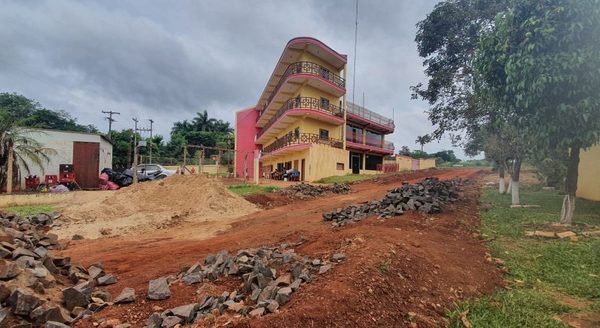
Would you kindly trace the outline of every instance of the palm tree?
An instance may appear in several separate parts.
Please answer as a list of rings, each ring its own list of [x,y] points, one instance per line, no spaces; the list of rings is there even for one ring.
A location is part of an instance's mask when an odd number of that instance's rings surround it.
[[[31,169],[30,164],[38,167],[43,170],[45,163],[49,162],[49,155],[55,152],[53,149],[42,147],[40,143],[27,135],[28,130],[24,128],[15,126],[13,121],[0,122],[0,186],[4,185],[8,179],[14,179],[14,173],[12,177],[7,176],[10,172],[20,172],[22,168],[26,174],[30,174]],[[13,160],[13,167],[9,168],[10,156]]]
[[[431,142],[431,137],[428,135],[424,135],[422,136],[418,136],[416,139],[416,143],[420,144],[421,146],[421,152],[423,152],[423,148],[424,144]]]
[[[200,131],[212,131],[216,122],[216,120],[212,118],[208,118],[208,114],[206,110],[205,109],[202,113],[198,112],[197,111],[196,116],[193,120],[193,125],[195,126],[195,130]]]

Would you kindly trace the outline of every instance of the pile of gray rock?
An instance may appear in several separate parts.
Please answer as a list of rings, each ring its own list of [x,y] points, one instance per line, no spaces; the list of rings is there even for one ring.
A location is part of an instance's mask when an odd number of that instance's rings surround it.
[[[230,314],[254,317],[277,312],[280,306],[289,302],[293,294],[304,284],[310,282],[315,274],[323,274],[332,269],[333,265],[345,259],[345,254],[335,254],[326,260],[316,259],[299,256],[287,243],[277,247],[263,247],[256,249],[245,249],[231,255],[224,251],[214,255],[210,255],[203,261],[184,268],[177,276],[163,277],[149,282],[148,299],[157,300],[165,299],[170,297],[169,285],[178,281],[188,285],[217,280],[221,277],[227,276],[241,279],[240,289],[229,292],[225,292],[221,295],[206,296],[198,303],[189,304],[166,310],[161,313],[153,313],[147,320],[146,327],[152,328],[167,327],[204,320],[211,320],[223,314]]]
[[[386,219],[401,215],[408,210],[417,210],[422,213],[429,214],[443,212],[444,204],[458,201],[460,194],[460,187],[464,182],[459,179],[455,179],[442,181],[435,177],[431,177],[413,185],[404,182],[401,187],[389,190],[383,199],[350,206],[323,213],[323,217],[325,221],[331,221],[333,226],[342,226],[363,220],[371,215],[377,215],[381,219]]]
[[[341,194],[345,194],[350,192],[351,188],[349,184],[341,183],[335,183],[331,185],[313,185],[305,183],[300,183],[288,187],[281,190],[282,193],[287,195],[290,197],[303,199],[306,198],[313,198],[322,196],[328,193]]]
[[[71,323],[85,316],[101,310],[108,305],[111,296],[105,292],[93,289],[97,286],[102,286],[116,283],[116,277],[105,273],[102,264],[96,264],[87,268],[72,263],[69,257],[50,256],[49,251],[64,248],[59,242],[57,235],[47,232],[58,215],[41,214],[25,217],[13,214],[0,213],[0,291],[0,326],[10,325],[39,326],[46,324],[55,327],[62,327],[66,323]],[[55,295],[62,295],[61,299]]]

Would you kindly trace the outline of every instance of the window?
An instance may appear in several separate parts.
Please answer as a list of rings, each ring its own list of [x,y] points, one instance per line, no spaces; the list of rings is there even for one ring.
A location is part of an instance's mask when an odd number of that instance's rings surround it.
[[[344,163],[337,163],[336,165],[336,169],[339,170],[343,171],[344,169]]]
[[[328,111],[330,103],[328,99],[326,98],[321,97],[320,100],[320,108],[325,109],[327,109]]]
[[[329,131],[325,129],[319,129],[319,139],[324,140],[328,140],[329,138]]]
[[[378,166],[382,165],[383,159],[383,157],[381,156],[371,155],[367,155],[366,158],[366,170],[378,170]]]

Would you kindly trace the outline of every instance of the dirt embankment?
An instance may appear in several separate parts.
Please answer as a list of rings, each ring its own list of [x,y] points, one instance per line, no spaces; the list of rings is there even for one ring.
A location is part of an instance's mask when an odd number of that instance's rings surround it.
[[[345,252],[346,260],[329,272],[319,276],[300,290],[278,313],[255,319],[241,319],[223,315],[216,322],[222,324],[228,321],[239,327],[406,327],[416,324],[420,327],[445,326],[445,312],[451,310],[457,301],[491,292],[502,284],[502,276],[494,264],[486,260],[486,247],[477,232],[479,225],[478,206],[479,186],[476,182],[465,189],[465,199],[453,204],[443,213],[427,217],[411,211],[397,218],[380,221],[373,217],[343,228],[334,228],[322,221],[322,212],[358,202],[381,198],[387,190],[397,186],[403,181],[417,181],[426,176],[476,178],[480,171],[473,169],[437,170],[393,176],[355,184],[351,193],[295,202],[248,215],[232,224],[232,228],[214,237],[203,240],[185,240],[178,238],[177,229],[165,230],[161,238],[114,238],[108,243],[105,239],[74,241],[64,253],[75,259],[85,259],[85,265],[102,260],[109,271],[118,274],[119,282],[106,289],[116,295],[125,287],[134,287],[140,299],[133,304],[113,306],[89,319],[78,323],[78,327],[92,327],[93,321],[102,318],[118,318],[137,327],[143,326],[147,317],[158,308],[164,309],[199,301],[203,296],[231,290],[240,283],[228,277],[197,286],[173,285],[171,299],[152,302],[145,300],[149,280],[177,272],[182,264],[191,264],[209,254],[224,250],[234,253],[239,249],[305,240],[295,251],[311,257],[326,258],[337,252]]]
[[[104,236],[125,235],[141,235],[172,227],[199,224],[206,226],[206,231],[211,233],[226,228],[229,220],[251,213],[257,210],[255,206],[241,197],[230,192],[219,180],[198,176],[173,176],[161,181],[147,182],[112,192],[107,191],[102,195],[94,194],[95,198],[81,201],[77,204],[65,207],[60,227],[55,231],[62,238],[69,238],[76,233],[87,238],[96,238]],[[224,226],[216,227],[220,223],[224,223]]]

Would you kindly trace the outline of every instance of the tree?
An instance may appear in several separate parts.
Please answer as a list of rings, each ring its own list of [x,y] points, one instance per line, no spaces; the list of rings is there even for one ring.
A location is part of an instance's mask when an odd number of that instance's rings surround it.
[[[482,76],[498,82],[494,89],[497,93],[493,96],[504,104],[503,111],[514,118],[516,128],[523,133],[527,147],[537,154],[547,154],[554,149],[568,151],[565,193],[560,223],[571,224],[575,207],[580,150],[591,146],[600,140],[600,25],[600,3],[596,0],[542,0],[538,1],[514,0],[510,9],[498,15],[496,22],[483,37],[479,46],[479,58]]]
[[[460,161],[455,155],[453,150],[444,150],[431,154],[433,157],[438,158],[442,161],[444,162],[455,163]]]
[[[424,136],[419,136],[417,137],[415,142],[419,144],[420,144],[421,148],[421,152],[423,152],[423,148],[424,144],[431,142],[431,137],[428,135],[422,135]]]
[[[507,5],[507,0],[490,1],[484,0],[449,0],[438,3],[432,12],[422,21],[417,24],[417,32],[415,40],[417,44],[419,55],[424,58],[425,73],[429,79],[426,87],[421,83],[411,87],[413,99],[422,99],[428,102],[430,106],[428,113],[429,119],[436,129],[430,134],[433,139],[440,139],[443,135],[457,131],[464,131],[476,127],[482,114],[474,90],[473,80],[474,76],[473,60],[481,33],[492,24],[497,13],[505,9]],[[454,135],[456,143],[460,141],[460,137]]]
[[[410,150],[408,146],[404,145],[405,146],[402,146],[398,154],[401,155],[406,156],[410,156]]]

